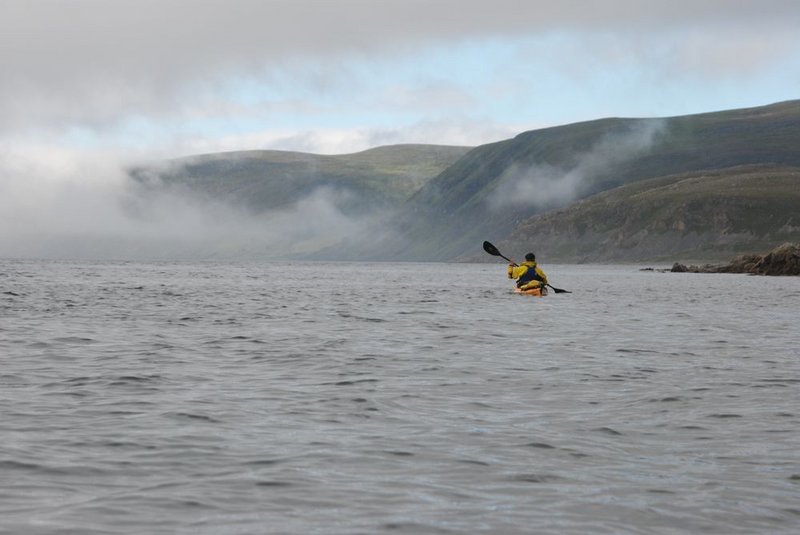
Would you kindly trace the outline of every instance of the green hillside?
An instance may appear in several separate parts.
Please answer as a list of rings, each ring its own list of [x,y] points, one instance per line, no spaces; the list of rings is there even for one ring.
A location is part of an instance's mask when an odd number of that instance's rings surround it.
[[[392,226],[400,237],[386,242],[372,257],[386,259],[447,260],[461,255],[478,253],[483,239],[499,240],[533,215],[566,206],[582,198],[626,184],[677,174],[719,170],[744,165],[800,166],[800,100],[762,107],[660,119],[605,119],[527,132],[505,141],[473,149],[414,194]],[[711,204],[718,190],[706,191]]]
[[[541,260],[549,262],[612,262],[642,260],[726,260],[737,254],[768,250],[786,242],[800,242],[800,167],[761,165],[729,168],[715,171],[690,173],[641,181],[600,193],[562,209],[531,217],[522,223],[500,244],[502,250],[522,252],[533,250]]]
[[[255,213],[262,213],[290,206],[318,190],[326,192],[344,213],[353,214],[395,208],[431,179],[469,150],[465,147],[426,145],[396,145],[376,148],[358,153],[332,156],[283,151],[255,151],[233,152],[188,157],[150,166],[141,166],[130,171],[130,175],[140,183],[152,188],[169,188],[190,195],[198,195],[247,207]]]

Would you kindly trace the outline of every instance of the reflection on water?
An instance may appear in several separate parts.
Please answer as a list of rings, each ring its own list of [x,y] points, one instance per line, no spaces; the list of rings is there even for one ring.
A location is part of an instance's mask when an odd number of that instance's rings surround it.
[[[574,292],[537,298],[512,294],[504,265],[380,264],[96,264],[1,261],[0,266],[0,519],[0,533],[375,533],[621,533],[793,533],[800,529],[800,351],[797,342],[800,279],[641,272],[636,267],[544,266],[554,285]]]

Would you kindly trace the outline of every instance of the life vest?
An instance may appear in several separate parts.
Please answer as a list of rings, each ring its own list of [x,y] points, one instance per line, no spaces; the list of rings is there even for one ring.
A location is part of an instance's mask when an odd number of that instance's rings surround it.
[[[523,266],[527,267],[527,269],[517,280],[516,286],[520,288],[526,284],[533,281],[538,281],[543,284],[545,280],[538,274],[536,269],[537,265],[535,262],[524,262]]]

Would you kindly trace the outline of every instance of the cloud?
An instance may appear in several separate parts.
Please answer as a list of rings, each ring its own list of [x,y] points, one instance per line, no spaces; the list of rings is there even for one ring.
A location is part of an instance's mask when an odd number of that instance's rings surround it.
[[[544,1],[384,0],[380,2],[309,0],[233,0],[226,2],[179,0],[71,0],[4,0],[0,28],[0,125],[7,130],[35,127],[52,128],[76,123],[99,128],[117,125],[133,116],[183,117],[193,106],[198,94],[229,91],[230,80],[245,76],[278,87],[289,77],[318,96],[330,91],[332,83],[352,92],[342,71],[348,64],[366,59],[424,56],[431,47],[451,47],[467,41],[541,36],[549,33],[632,36],[652,48],[653,40],[675,41],[686,30],[709,36],[693,56],[701,65],[720,64],[719,54],[702,57],[709,45],[719,50],[746,38],[736,49],[747,48],[775,32],[791,36],[800,21],[800,5],[790,0],[750,2],[728,0],[633,2],[625,0],[608,0],[589,10],[584,2],[556,2]],[[581,57],[565,59],[569,65],[581,64]],[[768,53],[757,53],[752,60],[765,61]],[[780,47],[771,47],[765,52],[781,52]],[[297,71],[298,64],[310,67]]]
[[[660,135],[664,134],[665,122],[661,120],[639,120],[626,132],[605,135],[586,151],[577,155],[573,164],[568,167],[560,167],[544,164],[529,166],[513,165],[508,168],[499,179],[498,185],[489,201],[491,209],[497,210],[512,206],[531,206],[539,208],[547,208],[566,205],[581,196],[591,184],[591,179],[619,164],[648,152]]]
[[[669,71],[687,73],[706,80],[717,80],[721,77],[736,78],[755,76],[779,63],[781,59],[792,55],[797,42],[796,32],[776,28],[769,32],[757,32],[750,28],[735,28],[712,33],[697,30],[686,33],[683,38],[672,46],[669,56]]]

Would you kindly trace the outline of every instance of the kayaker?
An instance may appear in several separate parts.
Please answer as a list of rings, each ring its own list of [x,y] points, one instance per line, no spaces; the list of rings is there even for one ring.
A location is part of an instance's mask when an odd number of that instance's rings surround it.
[[[529,253],[525,255],[525,261],[519,265],[513,264],[509,264],[508,269],[508,278],[517,280],[516,286],[521,290],[526,290],[543,287],[547,284],[547,278],[545,274],[537,264],[533,253]]]

